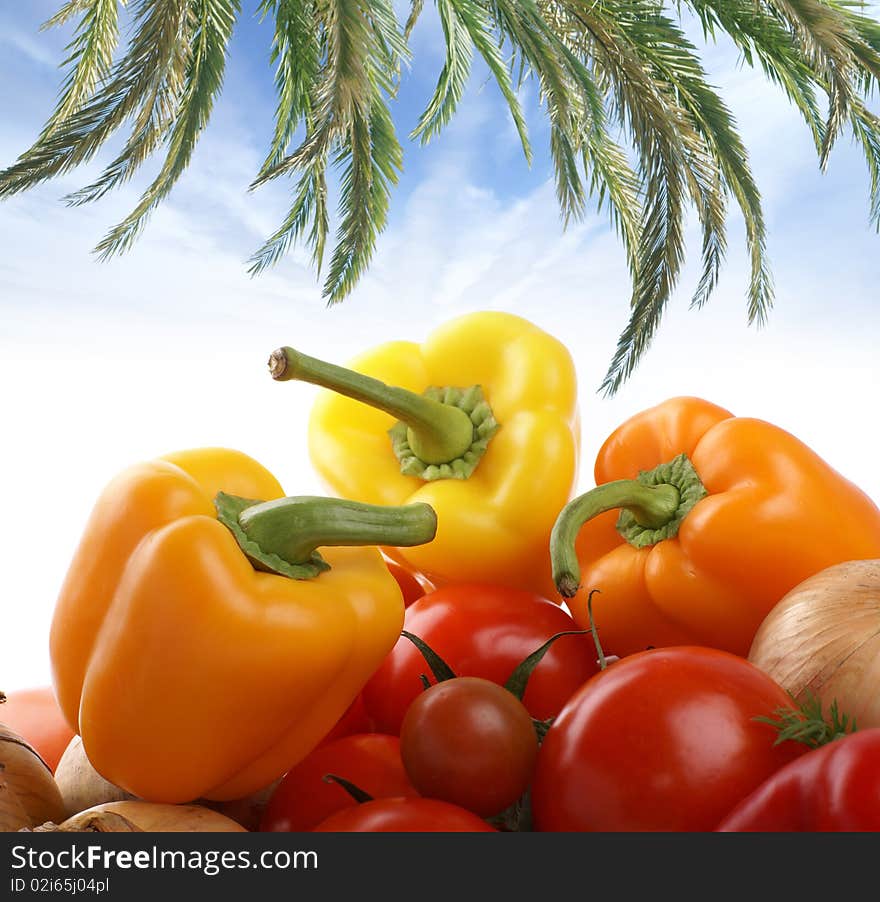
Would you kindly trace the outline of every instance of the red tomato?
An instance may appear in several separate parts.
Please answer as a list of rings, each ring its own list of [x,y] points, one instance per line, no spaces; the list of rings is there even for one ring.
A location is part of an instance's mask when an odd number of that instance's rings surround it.
[[[529,592],[483,584],[448,584],[424,596],[407,608],[403,627],[426,642],[459,676],[477,676],[503,685],[517,666],[556,633],[581,629],[560,606]],[[523,701],[531,716],[542,720],[555,716],[575,690],[597,671],[595,646],[590,634],[559,637],[531,674]],[[434,680],[420,651],[407,639],[402,637],[363,689],[364,705],[377,730],[398,735],[408,706],[423,690],[420,673]]]
[[[855,731],[816,748],[810,748],[806,754],[777,771],[753,792],[738,803],[716,828],[717,832],[880,832],[880,727]]]
[[[422,574],[411,570],[393,560],[386,557],[385,562],[388,569],[397,581],[403,595],[406,608],[436,587]]]
[[[6,701],[0,705],[0,721],[25,739],[40,755],[53,772],[67,746],[75,734],[64,718],[51,687],[37,687],[12,691],[6,697]]]
[[[371,719],[367,715],[362,695],[359,694],[320,744],[325,744],[345,736],[361,733],[370,733],[374,731]]]
[[[808,746],[790,741],[774,746],[777,730],[754,719],[760,716],[773,717],[779,707],[794,707],[790,696],[769,676],[741,657],[708,647],[670,647],[627,655],[590,680],[570,699],[546,735],[540,748],[531,793],[534,829],[542,831],[711,831],[732,807],[785,764],[806,752]]]
[[[386,798],[357,804],[331,815],[314,828],[314,832],[498,832],[490,824],[472,812],[440,800],[424,798]]]
[[[398,737],[378,734],[354,734],[319,746],[288,772],[270,797],[260,824],[261,832],[298,832],[310,830],[334,812],[359,804],[341,785],[322,779],[329,773],[344,778],[375,798],[419,796],[407,777],[400,756],[400,743]]]
[[[499,814],[519,799],[528,788],[538,750],[537,737],[531,716],[514,694],[491,681],[472,677],[460,677],[443,681],[425,691],[412,702],[404,718],[400,738],[401,757],[410,780],[422,795],[451,802],[486,818]]]

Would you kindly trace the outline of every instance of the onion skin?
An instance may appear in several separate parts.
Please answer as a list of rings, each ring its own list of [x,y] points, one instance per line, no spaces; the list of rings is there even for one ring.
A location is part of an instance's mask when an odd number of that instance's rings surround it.
[[[857,560],[831,566],[808,578],[788,592],[767,615],[756,632],[748,656],[748,660],[766,672],[803,704],[811,695],[820,701],[826,716],[832,703],[836,702],[839,714],[851,718],[859,729],[880,726],[880,560]]]
[[[77,735],[70,742],[62,755],[55,772],[55,778],[64,800],[66,816],[68,818],[82,811],[107,802],[134,800],[134,796],[108,781],[97,772],[88,760],[84,750],[81,737]]]
[[[238,822],[249,832],[257,832],[264,812],[269,800],[280,782],[280,778],[263,789],[242,799],[223,801],[217,801],[202,799],[197,800],[196,804],[203,805]]]
[[[62,755],[55,773],[55,778],[64,800],[65,816],[69,818],[83,811],[109,802],[126,801],[139,801],[132,794],[110,782],[97,772],[87,757],[80,736],[75,736],[70,742]],[[280,780],[276,781],[259,792],[242,799],[220,802],[198,799],[191,804],[211,809],[239,823],[248,831],[256,831],[269,798]]]
[[[0,723],[0,832],[11,832],[36,826],[47,820],[53,820],[64,816],[64,803],[50,767],[24,738],[4,725]]]
[[[51,769],[28,741],[4,724],[0,724],[0,831],[5,833],[37,826],[45,821],[64,816],[64,803]]]
[[[47,822],[33,832],[248,832],[241,824],[219,813],[200,805],[180,805],[145,802],[137,799],[104,803],[82,811],[58,824]]]

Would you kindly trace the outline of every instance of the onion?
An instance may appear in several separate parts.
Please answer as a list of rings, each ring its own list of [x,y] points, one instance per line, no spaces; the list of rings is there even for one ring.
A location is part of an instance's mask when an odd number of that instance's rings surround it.
[[[238,822],[249,831],[258,832],[263,814],[271,796],[282,778],[279,778],[270,785],[248,797],[242,799],[222,801],[204,800],[197,800],[198,804],[204,805]]]
[[[105,779],[94,768],[85,753],[81,737],[77,735],[70,742],[62,755],[55,772],[55,777],[64,801],[66,817],[70,817],[89,808],[108,802],[130,800],[136,797]]]
[[[147,802],[136,800],[124,800],[101,804],[80,812],[58,824],[46,823],[31,832],[248,832],[241,824],[219,813],[200,805],[179,805]]]
[[[17,733],[0,724],[0,831],[9,832],[32,827],[64,816],[65,811],[62,797],[50,768],[30,744]]]
[[[64,751],[54,776],[64,800],[66,818],[90,808],[110,802],[137,800],[135,796],[107,780],[93,767],[86,754],[80,736],[75,736]],[[208,808],[236,821],[248,831],[258,830],[262,814],[280,778],[261,791],[245,798],[223,801],[195,800],[192,804]]]
[[[826,568],[793,588],[770,611],[757,630],[747,658],[771,676],[802,704],[811,695],[821,703],[824,713],[836,702],[839,715],[851,718],[859,729],[880,726],[880,560],[860,560],[842,563]]]

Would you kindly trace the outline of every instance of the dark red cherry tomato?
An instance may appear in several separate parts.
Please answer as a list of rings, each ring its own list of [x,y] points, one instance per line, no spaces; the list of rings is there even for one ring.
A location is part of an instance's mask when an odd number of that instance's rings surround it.
[[[478,676],[503,686],[517,666],[556,633],[580,629],[568,613],[558,605],[529,592],[483,584],[447,584],[422,597],[406,609],[404,629],[425,641],[450,667],[457,676]],[[523,702],[533,717],[543,720],[556,715],[574,691],[597,671],[595,646],[591,635],[585,634],[559,637],[541,660],[529,678]],[[377,731],[398,734],[407,709],[424,688],[419,675],[432,676],[420,651],[407,638],[401,638],[363,690],[364,705]]]
[[[491,817],[504,811],[521,797],[529,786],[538,750],[537,737],[531,716],[513,693],[491,681],[474,677],[460,677],[439,682],[414,699],[404,718],[400,738],[401,758],[411,782],[422,795],[447,801],[468,809],[483,817]]]

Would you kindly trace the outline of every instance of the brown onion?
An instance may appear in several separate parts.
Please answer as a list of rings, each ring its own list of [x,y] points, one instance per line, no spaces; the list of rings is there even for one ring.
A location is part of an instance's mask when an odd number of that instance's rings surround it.
[[[880,727],[880,560],[859,560],[834,565],[805,580],[787,593],[767,615],[753,639],[748,659],[771,676],[802,703],[811,695],[820,701],[826,715],[835,701],[839,713],[853,719],[858,728]]]
[[[45,823],[34,832],[248,832],[241,824],[219,813],[200,805],[179,805],[147,802],[136,800],[124,800],[101,804],[80,812],[60,823]]]
[[[108,802],[135,799],[133,795],[102,777],[91,764],[84,750],[81,737],[77,735],[70,742],[62,755],[55,772],[55,779],[64,800],[66,817],[70,817],[89,808]]]
[[[281,778],[247,798],[223,801],[197,800],[197,804],[202,804],[238,822],[249,831],[256,832],[259,828],[263,814],[268,803]]]
[[[101,776],[88,759],[80,736],[74,736],[62,756],[56,769],[55,778],[63,796],[67,817],[108,802],[137,800],[135,796]],[[234,820],[249,831],[256,831],[269,798],[278,781],[247,798],[220,802],[198,799],[191,803],[208,808]]]
[[[64,816],[64,806],[61,794],[48,765],[25,739],[0,723],[0,832],[10,832],[38,825],[48,820],[55,820]]]

